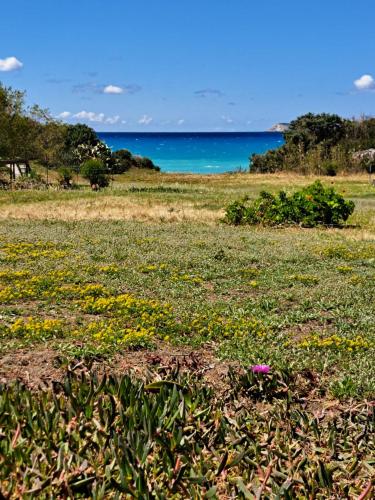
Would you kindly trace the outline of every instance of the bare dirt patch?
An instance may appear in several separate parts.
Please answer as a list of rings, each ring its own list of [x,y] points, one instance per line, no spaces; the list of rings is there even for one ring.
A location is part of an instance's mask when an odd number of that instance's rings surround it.
[[[3,355],[0,359],[0,383],[9,383],[17,380],[22,382],[31,388],[36,388],[51,384],[54,380],[61,380],[65,371],[58,361],[58,356],[57,352],[50,348],[45,348],[41,347],[36,349],[20,349]]]
[[[286,335],[292,339],[296,342],[302,341],[307,337],[312,334],[320,333],[326,333],[327,335],[335,333],[335,326],[333,323],[333,318],[330,317],[324,318],[324,314],[322,312],[322,319],[318,320],[308,320],[302,323],[295,325],[292,327],[289,326],[283,329]]]
[[[100,374],[109,373],[119,376],[131,372],[139,378],[147,379],[152,375],[155,379],[155,374],[161,378],[169,373],[173,368],[182,373],[190,373],[203,379],[210,385],[221,390],[225,389],[227,382],[228,367],[236,364],[221,361],[216,358],[212,351],[205,349],[194,349],[187,347],[177,347],[166,345],[160,345],[155,350],[141,351],[125,351],[118,354],[112,359],[96,359],[87,364],[83,361],[70,362],[69,367],[72,371],[90,369],[96,371]],[[39,347],[28,349],[20,349],[4,355],[0,359],[0,383],[8,383],[19,381],[34,389],[50,386],[54,382],[62,381],[66,373],[68,366],[59,352],[50,348]]]

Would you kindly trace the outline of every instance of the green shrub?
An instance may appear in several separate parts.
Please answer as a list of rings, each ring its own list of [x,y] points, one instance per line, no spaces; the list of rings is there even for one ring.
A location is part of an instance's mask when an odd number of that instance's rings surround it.
[[[253,154],[250,159],[250,171],[256,173],[274,173],[284,169],[285,155],[286,151],[284,145],[279,148],[274,150],[270,150],[263,154]]]
[[[234,202],[226,208],[225,222],[236,225],[243,224],[263,224],[267,225],[290,224],[300,224],[307,227],[312,227],[320,225],[340,225],[353,213],[355,205],[352,201],[347,201],[332,188],[325,188],[319,180],[311,185],[289,196],[282,190],[276,196],[264,191],[260,193],[260,197],[249,204],[247,198]]]
[[[152,160],[146,157],[134,156],[136,157],[133,157],[135,161],[135,165],[137,168],[153,170],[158,171],[160,171],[160,167],[154,164]]]
[[[134,162],[133,156],[132,156],[131,152],[125,149],[120,149],[112,153],[113,163],[112,172],[115,174],[121,174],[129,170],[133,166]]]
[[[150,158],[138,156],[133,156],[131,152],[125,149],[120,149],[112,153],[112,161],[111,172],[114,174],[121,174],[127,171],[132,168],[136,168],[160,171],[160,167],[156,166]]]
[[[59,178],[59,183],[63,188],[67,189],[72,187],[73,171],[71,168],[67,167],[62,167],[58,170]]]
[[[338,166],[336,162],[332,161],[324,161],[322,165],[322,173],[327,176],[336,176],[338,168]]]
[[[90,182],[91,188],[96,189],[108,186],[109,182],[109,178],[107,174],[107,170],[104,164],[101,160],[95,159],[89,159],[82,164],[81,169],[81,175]]]

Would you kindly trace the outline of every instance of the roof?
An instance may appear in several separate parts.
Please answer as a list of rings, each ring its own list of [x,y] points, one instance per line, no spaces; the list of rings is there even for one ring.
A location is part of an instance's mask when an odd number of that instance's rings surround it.
[[[370,149],[358,151],[354,153],[353,154],[353,158],[356,159],[360,160],[365,159],[375,159],[375,148],[370,148]]]

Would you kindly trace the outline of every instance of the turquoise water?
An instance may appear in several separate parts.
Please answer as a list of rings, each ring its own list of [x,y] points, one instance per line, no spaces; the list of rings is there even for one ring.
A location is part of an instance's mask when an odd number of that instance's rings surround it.
[[[123,149],[129,149],[133,154],[150,157],[164,172],[179,172],[204,174],[221,173],[235,170],[240,168],[247,169],[249,165],[249,157],[254,153],[263,153],[270,149],[275,149],[284,143],[282,134],[273,132],[229,133],[123,133],[119,132],[115,133],[106,132],[97,134],[112,150]]]

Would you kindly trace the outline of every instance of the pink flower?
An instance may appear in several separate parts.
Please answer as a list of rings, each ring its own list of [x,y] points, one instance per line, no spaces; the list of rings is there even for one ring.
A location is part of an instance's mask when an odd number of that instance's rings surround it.
[[[271,369],[272,368],[268,365],[255,365],[251,367],[251,369],[253,372],[254,373],[269,373]]]

